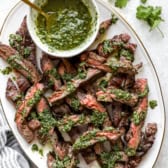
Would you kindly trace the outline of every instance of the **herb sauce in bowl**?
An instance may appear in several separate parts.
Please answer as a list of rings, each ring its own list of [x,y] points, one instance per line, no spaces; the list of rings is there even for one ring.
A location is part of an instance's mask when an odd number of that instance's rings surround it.
[[[48,30],[46,27],[46,21],[44,17],[43,16],[39,14],[37,18],[36,24],[37,28],[37,33],[40,39],[43,43],[47,43],[51,48],[61,50],[69,50],[74,48],[78,46],[85,41],[89,34],[91,29],[92,19],[89,10],[84,3],[80,0],[48,0],[48,2],[42,6],[42,10],[46,12],[47,13],[51,13],[50,20],[50,25],[51,25]]]

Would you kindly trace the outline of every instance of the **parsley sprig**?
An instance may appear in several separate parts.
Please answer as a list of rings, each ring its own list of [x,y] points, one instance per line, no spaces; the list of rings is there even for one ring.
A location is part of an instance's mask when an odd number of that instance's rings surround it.
[[[137,11],[136,15],[137,19],[143,20],[143,21],[147,22],[147,23],[150,27],[150,31],[151,31],[156,28],[159,30],[162,35],[163,36],[164,36],[162,32],[159,28],[159,24],[163,21],[164,21],[161,16],[162,10],[162,8],[158,6],[155,7],[151,6],[145,6],[141,5],[137,7]]]

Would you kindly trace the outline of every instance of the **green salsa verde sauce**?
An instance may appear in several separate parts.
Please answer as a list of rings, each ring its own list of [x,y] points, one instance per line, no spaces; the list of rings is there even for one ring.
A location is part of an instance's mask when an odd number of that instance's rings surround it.
[[[55,49],[62,50],[69,50],[74,48],[78,46],[86,40],[90,33],[92,24],[92,20],[88,7],[80,0],[48,0],[48,2],[42,6],[42,10],[43,10],[47,13],[52,12],[52,14],[50,17],[50,25],[48,30],[46,27],[46,20],[43,16],[39,14],[37,18],[36,24],[37,30],[37,34],[42,42],[48,44],[51,50]]]

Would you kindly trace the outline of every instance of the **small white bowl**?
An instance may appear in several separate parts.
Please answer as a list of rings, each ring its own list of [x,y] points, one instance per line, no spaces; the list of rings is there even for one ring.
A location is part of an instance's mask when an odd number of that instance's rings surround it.
[[[74,56],[79,54],[88,48],[95,40],[99,30],[99,11],[96,3],[95,0],[82,0],[82,1],[88,8],[90,12],[92,19],[92,27],[89,33],[90,33],[83,43],[75,48],[68,50],[56,50],[58,49],[53,50],[53,49],[51,50],[49,46],[45,43],[42,43],[36,32],[37,28],[35,23],[38,15],[39,13],[35,10],[31,8],[30,9],[27,18],[27,24],[29,32],[33,40],[38,47],[45,52],[50,55],[58,57],[62,57],[66,58]],[[32,2],[39,6],[40,7],[45,3],[46,3],[47,0],[33,0]]]

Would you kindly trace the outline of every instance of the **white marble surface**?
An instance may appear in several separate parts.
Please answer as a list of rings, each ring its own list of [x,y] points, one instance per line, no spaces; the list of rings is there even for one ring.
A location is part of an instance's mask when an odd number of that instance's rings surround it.
[[[151,32],[149,32],[149,27],[143,22],[140,21],[136,19],[135,15],[136,11],[136,7],[140,4],[140,0],[129,0],[129,2],[126,8],[122,9],[117,9],[126,19],[132,26],[135,30],[143,42],[148,51],[155,66],[160,79],[162,89],[166,108],[166,112],[168,112],[168,107],[166,106],[168,101],[168,48],[168,4],[167,0],[148,0],[146,4],[157,6],[162,6],[163,11],[162,15],[164,19],[166,21],[160,24],[160,28],[163,32],[165,37],[163,38],[157,30],[155,30]],[[157,162],[155,166],[155,168],[167,168],[168,166],[168,130],[166,126],[166,131],[160,155]],[[6,16],[10,10],[19,0],[0,0],[0,27],[1,27]],[[168,115],[166,117],[168,120]],[[107,1],[109,0],[105,0],[103,1]],[[110,0],[111,2],[114,0]]]

